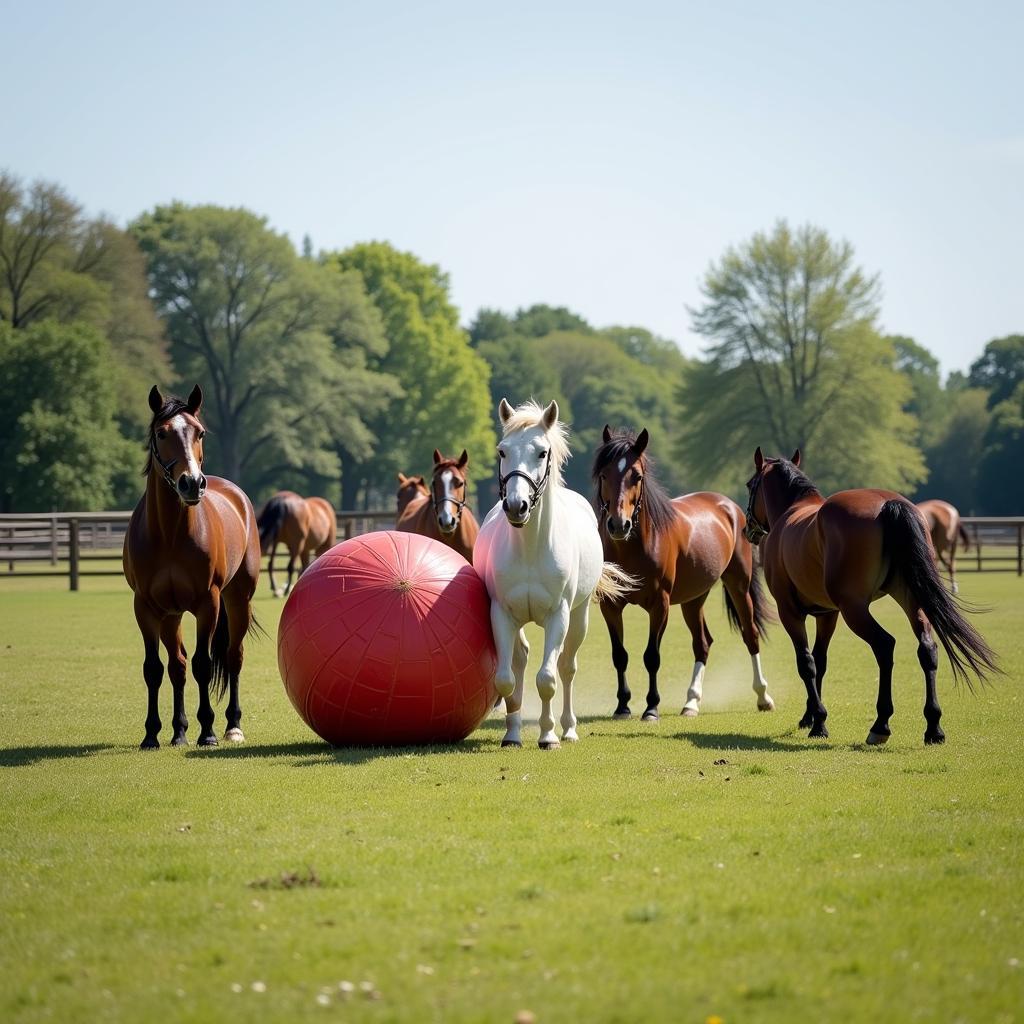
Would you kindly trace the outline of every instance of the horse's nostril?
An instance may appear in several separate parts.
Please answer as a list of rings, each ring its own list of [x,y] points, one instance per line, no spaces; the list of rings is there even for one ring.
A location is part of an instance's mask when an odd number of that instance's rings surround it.
[[[199,477],[199,487],[201,491],[205,490],[207,487],[207,479],[204,474]]]

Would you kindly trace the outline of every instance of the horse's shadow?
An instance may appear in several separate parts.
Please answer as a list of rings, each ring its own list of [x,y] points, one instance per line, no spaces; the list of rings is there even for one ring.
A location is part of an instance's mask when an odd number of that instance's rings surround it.
[[[252,743],[203,749],[190,749],[185,753],[186,758],[241,759],[277,759],[290,758],[292,767],[304,767],[328,764],[357,765],[373,761],[415,756],[428,756],[447,753],[475,753],[494,749],[493,742],[471,738],[456,743],[395,746],[359,747],[353,746],[335,747],[325,741],[314,740],[280,743]]]
[[[88,757],[101,752],[118,750],[116,746],[108,744],[85,744],[81,745],[47,745],[0,748],[0,767],[24,767],[42,762],[72,758]]]

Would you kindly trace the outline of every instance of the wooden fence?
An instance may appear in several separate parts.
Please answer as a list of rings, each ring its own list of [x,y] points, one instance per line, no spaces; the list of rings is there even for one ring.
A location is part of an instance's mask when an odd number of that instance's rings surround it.
[[[56,513],[0,514],[0,578],[53,577],[68,578],[70,590],[79,590],[79,579],[84,576],[119,576],[122,547],[131,512],[83,512],[79,513]],[[388,528],[395,524],[394,511],[338,511],[339,539],[346,539],[375,529]]]
[[[130,512],[84,512],[74,513],[0,514],[0,565],[4,566],[0,578],[37,577],[67,577],[71,590],[78,590],[81,576],[121,576],[120,557]],[[1024,576],[1024,516],[1010,517],[965,517],[961,520],[971,540],[971,549],[958,552],[958,571],[1014,572]],[[337,513],[340,539],[346,539],[369,531],[394,526],[395,516],[393,511],[374,510],[365,512],[343,511]]]

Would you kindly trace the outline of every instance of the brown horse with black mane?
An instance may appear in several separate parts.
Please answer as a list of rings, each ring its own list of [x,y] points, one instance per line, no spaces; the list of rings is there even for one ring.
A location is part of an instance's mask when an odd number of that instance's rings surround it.
[[[306,570],[312,556],[319,556],[335,545],[337,533],[337,518],[334,508],[326,499],[318,497],[304,498],[292,491],[279,491],[268,500],[257,519],[262,554],[269,553],[268,571],[271,593],[275,596],[285,596],[290,592],[296,558],[300,560],[299,576]],[[274,556],[278,542],[284,543],[288,551],[287,584],[282,592],[277,589],[273,573]]]
[[[879,668],[877,716],[865,742],[882,745],[889,737],[892,711],[891,684],[895,641],[870,614],[869,604],[888,593],[905,612],[918,641],[918,658],[925,677],[925,744],[944,742],[935,682],[938,663],[937,637],[949,657],[955,678],[967,680],[969,671],[980,678],[997,669],[992,649],[966,619],[938,575],[926,525],[914,503],[894,492],[875,489],[846,490],[825,498],[801,471],[799,449],[791,460],[764,457],[759,447],[754,454],[755,474],[748,483],[747,535],[754,544],[762,542],[762,565],[782,622],[794,645],[799,673],[807,692],[807,710],[799,726],[810,727],[810,737],[827,737],[826,710],[821,699],[821,687],[827,664],[827,650],[840,614],[854,633],[870,645]],[[811,614],[817,621],[813,652],[809,646],[804,620]]]
[[[929,530],[936,559],[947,568],[950,574],[951,589],[954,594],[958,593],[955,565],[958,541],[962,541],[964,551],[969,549],[969,537],[960,520],[960,513],[954,506],[938,498],[917,502],[917,507],[924,517]]]
[[[163,674],[158,645],[162,640],[168,655],[168,672],[173,690],[172,745],[185,745],[188,722],[184,707],[187,655],[182,641],[181,620],[186,611],[196,618],[196,646],[191,665],[199,690],[199,746],[217,746],[209,688],[213,681],[218,699],[229,688],[226,741],[243,741],[238,691],[245,635],[256,626],[250,603],[256,587],[260,566],[259,534],[251,501],[233,482],[202,474],[204,429],[198,417],[203,395],[197,384],[186,401],[162,394],[154,385],[148,400],[153,415],[149,431],[146,490],[131,516],[126,535],[123,558],[124,574],[135,595],[134,610],[145,647],[143,673],[148,692],[148,711],[141,749],[159,748],[160,722],[158,696]]]
[[[702,611],[711,588],[721,578],[729,622],[740,630],[753,664],[753,684],[759,710],[769,711],[775,708],[760,666],[760,636],[769,615],[752,561],[752,548],[743,535],[745,520],[741,508],[723,494],[699,492],[670,499],[655,479],[647,452],[649,431],[612,433],[605,425],[602,444],[595,453],[592,475],[605,560],[613,561],[641,584],[621,600],[607,600],[600,603],[612,642],[612,659],[618,675],[616,718],[628,717],[631,694],[625,676],[629,657],[623,644],[623,608],[626,602],[640,605],[649,613],[649,641],[643,658],[650,677],[644,720],[657,720],[660,697],[656,680],[660,665],[660,645],[672,604],[679,604],[691,635],[695,663],[682,714],[691,718],[699,712],[705,667],[713,640]]]
[[[397,531],[417,533],[443,542],[472,563],[474,547],[479,530],[478,522],[467,504],[468,480],[466,471],[468,464],[468,454],[464,449],[458,459],[446,458],[435,448],[433,455],[433,470],[431,483],[428,489],[423,476],[409,478],[399,474]]]

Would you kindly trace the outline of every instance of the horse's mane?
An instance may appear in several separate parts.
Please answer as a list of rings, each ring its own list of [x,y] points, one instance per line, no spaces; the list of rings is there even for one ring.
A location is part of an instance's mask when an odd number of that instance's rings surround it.
[[[145,448],[147,452],[147,458],[142,475],[148,475],[151,469],[153,461],[152,457],[153,439],[156,428],[161,423],[183,412],[188,412],[188,405],[186,401],[174,395],[166,394],[160,410],[154,413],[149,426]]]
[[[647,529],[656,536],[660,535],[671,526],[677,516],[670,497],[655,477],[653,470],[654,464],[645,451],[639,459],[643,475],[642,511],[646,514]],[[600,474],[609,465],[623,458],[633,461],[633,446],[636,440],[635,431],[619,430],[608,441],[601,444],[595,452],[592,469],[592,479],[594,483],[594,508],[600,508]]]
[[[776,471],[781,472],[788,492],[793,501],[808,496],[816,496],[821,497],[821,492],[806,474],[805,474],[791,462],[783,458],[775,460]]]
[[[512,414],[503,426],[503,438],[513,433],[533,427],[541,427],[545,409],[534,401],[530,400],[516,407]],[[551,446],[551,458],[554,471],[552,475],[558,484],[564,483],[561,471],[571,454],[567,439],[566,425],[557,420],[546,433]]]

